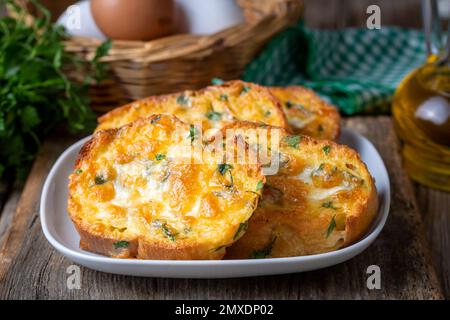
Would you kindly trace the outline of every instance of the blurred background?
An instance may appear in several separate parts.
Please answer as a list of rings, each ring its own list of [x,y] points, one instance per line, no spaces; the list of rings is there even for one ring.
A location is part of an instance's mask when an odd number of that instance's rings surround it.
[[[363,14],[369,5],[377,5],[381,8],[383,25],[396,25],[406,27],[422,28],[421,13],[421,0],[323,0],[304,0],[305,8],[305,20],[307,25],[314,28],[339,28],[351,26],[365,26],[367,16]],[[42,3],[46,5],[54,14],[54,20],[70,5],[77,1],[65,0],[54,1],[50,0],[43,0]]]

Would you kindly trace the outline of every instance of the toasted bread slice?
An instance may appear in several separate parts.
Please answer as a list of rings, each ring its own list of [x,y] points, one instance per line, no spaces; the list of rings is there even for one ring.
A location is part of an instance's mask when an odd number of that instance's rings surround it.
[[[340,117],[337,108],[329,104],[318,96],[314,91],[300,86],[291,86],[286,88],[280,87],[271,87],[270,89],[274,96],[280,100],[289,123],[295,134],[301,134],[310,136],[319,139],[335,140],[339,136],[340,126]]]
[[[282,129],[265,126],[268,131],[269,141],[274,139],[276,129],[280,137],[278,147],[271,144],[271,159],[279,159],[279,169],[276,175],[266,176],[267,180],[259,206],[250,220],[247,231],[244,236],[228,249],[226,258],[255,258],[296,256],[320,253],[335,250],[353,243],[362,237],[369,227],[376,214],[378,205],[377,194],[373,179],[356,151],[346,146],[325,140],[317,140],[307,136],[290,135]],[[237,123],[225,129],[249,129],[262,128],[255,124],[248,123]],[[257,145],[264,148],[254,135],[246,134],[245,138],[251,147]]]
[[[68,211],[81,237],[80,246],[86,250],[117,258],[162,259],[219,259],[224,256],[226,248],[242,236],[248,220],[256,208],[261,192],[261,187],[265,180],[259,165],[240,164],[231,162],[223,163],[214,152],[202,154],[201,162],[194,150],[200,150],[206,145],[196,135],[195,126],[186,124],[171,115],[154,115],[148,118],[143,118],[117,129],[103,130],[94,134],[93,138],[84,145],[69,180],[69,190]],[[231,150],[237,147],[234,141]]]
[[[235,120],[243,120],[266,123],[271,125],[289,128],[286,118],[279,101],[272,95],[268,89],[254,84],[240,81],[231,81],[221,85],[208,87],[198,91],[187,91],[179,93],[160,96],[155,96],[140,100],[113,110],[99,118],[99,124],[97,130],[116,128],[140,118],[147,117],[152,114],[173,114],[183,121],[190,124],[201,124],[206,139],[214,133],[214,129],[218,129]],[[207,129],[211,129],[212,133],[208,134]]]

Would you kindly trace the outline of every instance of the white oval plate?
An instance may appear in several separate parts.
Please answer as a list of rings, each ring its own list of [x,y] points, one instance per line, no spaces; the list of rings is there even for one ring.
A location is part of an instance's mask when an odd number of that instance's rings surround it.
[[[60,253],[77,263],[89,268],[105,272],[128,275],[155,277],[184,278],[222,278],[256,276],[301,272],[323,268],[338,264],[352,258],[362,252],[376,239],[383,227],[388,216],[390,201],[390,184],[388,175],[382,159],[373,145],[364,137],[354,132],[344,129],[341,134],[340,143],[348,145],[359,152],[362,159],[367,165],[370,172],[375,179],[378,192],[380,205],[378,215],[366,236],[358,242],[348,247],[332,252],[314,255],[283,258],[230,260],[154,260],[120,259],[107,257],[81,250],[79,246],[79,237],[68,215],[66,207],[68,194],[68,177],[73,170],[73,166],[81,147],[90,137],[81,140],[70,147],[60,156],[49,173],[43,188],[40,207],[40,216],[42,228],[46,238]]]

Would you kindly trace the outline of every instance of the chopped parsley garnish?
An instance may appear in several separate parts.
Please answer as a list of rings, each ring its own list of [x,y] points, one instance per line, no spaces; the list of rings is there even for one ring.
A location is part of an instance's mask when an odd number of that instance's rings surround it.
[[[162,231],[165,236],[171,241],[175,241],[175,234],[167,227],[167,223],[163,223],[161,226]]]
[[[189,97],[185,96],[187,95],[182,94],[177,97],[176,102],[181,105],[188,105],[189,101]]]
[[[286,108],[289,109],[293,108],[293,107],[301,110],[305,110],[305,108],[302,104],[296,103],[291,102],[293,101],[290,101],[290,100],[285,103]]]
[[[94,180],[95,184],[98,185],[102,185],[106,183],[108,181],[101,175],[97,175]]]
[[[218,167],[218,171],[223,177],[228,172],[230,179],[230,184],[225,186],[228,187],[230,188],[233,187],[234,182],[233,180],[233,176],[231,170],[233,168],[231,165],[227,164],[219,164]]]
[[[325,235],[327,239],[336,227],[335,214],[332,218],[332,219],[326,231],[326,234]]]
[[[190,140],[191,138],[191,143],[193,142],[198,134],[198,130],[195,126],[191,124],[190,127],[189,134]]]
[[[327,145],[322,148],[324,149],[322,149],[325,154],[328,155],[331,149],[331,146],[329,145]]]
[[[250,91],[251,89],[252,88],[248,86],[244,86],[242,89],[241,93],[239,94],[242,95]]]
[[[332,202],[333,201],[329,201],[322,203],[322,207],[331,209],[335,210],[339,208],[335,206],[334,206]]]
[[[225,175],[225,173],[229,170],[233,168],[232,165],[226,164],[219,164],[218,166],[218,170],[221,175]]]
[[[226,94],[221,94],[220,96],[220,100],[223,101],[228,101],[228,95]]]
[[[274,237],[270,243],[265,247],[259,250],[256,250],[251,253],[250,258],[253,259],[261,259],[265,258],[271,254],[273,247],[274,244],[277,238],[278,237]]]
[[[246,231],[248,227],[248,221],[245,222],[241,223],[240,223],[236,232],[233,238],[233,240],[235,240],[239,237],[241,233]]]
[[[162,221],[158,219],[152,222],[152,226],[157,227],[155,228],[160,228],[164,236],[168,238],[171,241],[175,241],[175,238],[176,234],[171,231],[167,225],[167,223]]]
[[[286,136],[285,139],[286,142],[290,147],[297,148],[299,147],[299,145],[301,137],[299,136]]]
[[[159,115],[155,116],[150,122],[152,124],[156,124],[161,118],[161,116]]]
[[[322,171],[324,169],[325,163],[321,163],[318,168],[319,171]]]
[[[291,109],[293,107],[293,103],[291,101],[287,101],[285,104],[285,106],[289,109]]]
[[[206,117],[210,120],[213,121],[217,121],[221,120],[222,114],[218,112],[214,111],[209,111],[206,113]]]
[[[81,174],[83,171],[80,169],[76,169],[74,172],[74,174]]]
[[[325,130],[324,129],[321,123],[320,125],[319,123],[318,128],[318,132],[321,133]]]
[[[264,184],[262,180],[259,180],[256,187],[256,192],[257,192],[263,188],[264,186]]]
[[[269,117],[271,114],[271,112],[270,111],[266,111],[264,114],[265,117]]]
[[[224,84],[224,81],[222,79],[218,78],[213,78],[212,80],[211,78],[211,83],[214,85],[220,85]]]
[[[115,242],[114,244],[113,244],[116,249],[121,248],[127,248],[129,246],[129,242],[127,241],[122,240],[122,241]]]
[[[159,161],[163,160],[167,157],[163,154],[156,154],[155,158],[158,162]]]
[[[227,246],[223,245],[218,247],[213,251],[215,252],[219,251],[225,248]]]

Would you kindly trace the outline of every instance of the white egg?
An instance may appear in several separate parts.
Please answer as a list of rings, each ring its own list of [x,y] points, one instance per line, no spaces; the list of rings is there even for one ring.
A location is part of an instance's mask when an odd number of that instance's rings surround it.
[[[243,10],[237,5],[235,0],[181,0],[175,0],[178,8],[178,16],[180,20],[180,26],[179,28],[181,32],[197,34],[212,34],[227,28],[244,22]]]
[[[73,5],[69,6],[65,11],[58,19],[56,23],[64,26],[69,34],[73,36],[77,36],[97,38],[97,39],[104,40],[107,38],[101,31],[96,24],[93,18],[91,11],[90,0],[84,0],[78,2]]]

